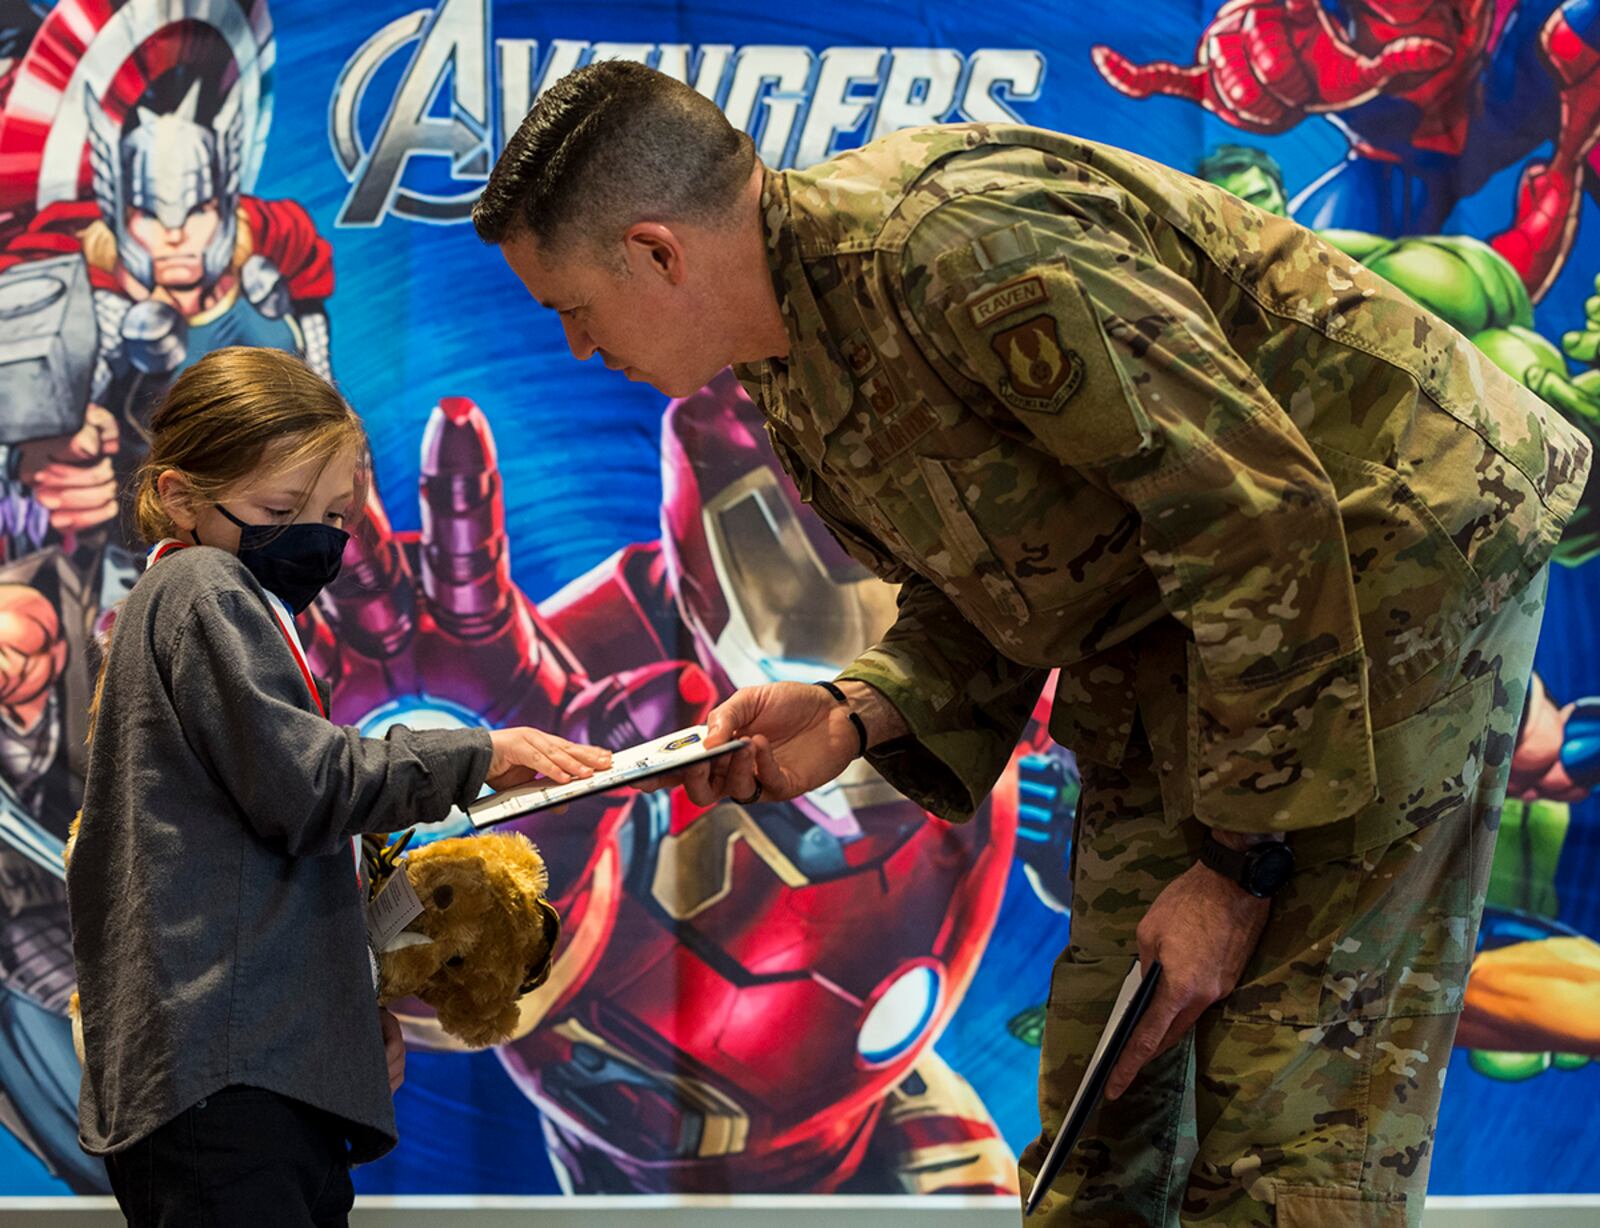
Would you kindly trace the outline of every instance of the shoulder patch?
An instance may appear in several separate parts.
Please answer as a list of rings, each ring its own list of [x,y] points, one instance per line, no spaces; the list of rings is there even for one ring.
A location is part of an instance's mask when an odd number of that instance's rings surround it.
[[[1029,275],[1005,283],[982,295],[967,305],[969,316],[974,326],[981,329],[1007,315],[1032,305],[1046,301],[1048,297],[1042,278],[1037,275]]]
[[[1151,442],[1150,424],[1134,388],[1114,356],[1103,324],[1085,289],[1063,257],[1036,264],[997,284],[978,284],[962,297],[958,288],[931,329],[956,362],[1002,407],[1014,413],[1025,427],[1045,440],[1056,456],[1069,465],[1102,464],[1144,451]],[[973,309],[999,291],[1016,292],[1021,300],[1034,296],[1036,281],[1043,300],[1012,311],[1005,302],[986,308],[987,327],[975,326]]]
[[[1054,413],[1082,386],[1085,366],[1082,355],[1062,342],[1058,321],[1050,313],[1042,313],[993,335],[990,339],[990,347],[1000,359],[1006,371],[997,389],[1002,399],[1014,407],[1034,412]]]

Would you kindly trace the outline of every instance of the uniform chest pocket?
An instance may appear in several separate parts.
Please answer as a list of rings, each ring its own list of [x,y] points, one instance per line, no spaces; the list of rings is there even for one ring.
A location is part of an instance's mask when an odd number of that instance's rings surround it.
[[[1030,612],[1023,596],[979,527],[946,462],[926,457],[916,458],[916,472],[942,533],[925,561],[945,584],[947,591],[958,590],[964,595],[980,598],[1004,616],[1020,623],[1027,621]]]
[[[958,570],[948,578],[976,582],[988,601],[1019,622],[1060,610],[1138,577],[1139,569],[1129,565],[1138,548],[1138,524],[1129,510],[1111,501],[1047,456],[1012,440],[1004,440],[969,458],[917,457],[915,477],[935,515],[949,549],[940,559]]]

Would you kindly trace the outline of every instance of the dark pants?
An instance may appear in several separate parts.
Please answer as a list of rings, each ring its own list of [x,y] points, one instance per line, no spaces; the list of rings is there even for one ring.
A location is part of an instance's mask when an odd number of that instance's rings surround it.
[[[354,1197],[344,1130],[339,1118],[270,1091],[239,1085],[212,1094],[132,1146],[105,1158],[116,1200],[133,1228],[344,1228]]]

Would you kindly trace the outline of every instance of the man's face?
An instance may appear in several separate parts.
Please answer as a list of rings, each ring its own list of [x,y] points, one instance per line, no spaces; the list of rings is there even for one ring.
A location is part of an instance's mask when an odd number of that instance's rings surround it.
[[[537,303],[558,312],[571,353],[581,362],[598,353],[608,368],[622,371],[630,380],[646,382],[670,396],[687,396],[706,384],[730,361],[687,281],[681,247],[665,254],[660,248],[629,242],[618,245],[619,263],[608,263],[579,240],[547,258],[536,239],[523,233],[500,246],[503,256]]]
[[[189,288],[199,285],[203,278],[203,254],[215,235],[220,223],[217,201],[211,200],[192,208],[178,228],[167,227],[154,215],[133,207],[128,210],[128,231],[151,254],[155,284],[175,288]]]

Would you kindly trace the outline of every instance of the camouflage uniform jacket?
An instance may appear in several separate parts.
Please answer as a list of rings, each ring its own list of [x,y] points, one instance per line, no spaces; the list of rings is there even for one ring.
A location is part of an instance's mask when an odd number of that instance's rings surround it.
[[[1584,438],[1435,316],[1301,226],[1255,209],[1221,189],[1120,150],[1027,127],[962,125],[906,130],[803,171],[767,172],[761,203],[770,266],[791,342],[787,359],[742,365],[737,373],[765,412],[776,451],[806,498],[853,555],[901,588],[899,618],[883,640],[842,673],[880,688],[908,720],[912,736],[874,750],[873,763],[903,792],[948,819],[968,818],[1003,769],[1050,668],[1061,667],[1050,731],[1081,756],[1117,765],[1136,726],[1151,740],[1167,810],[1243,831],[1296,830],[1353,818],[1383,790],[1373,739],[1443,694],[1466,632],[1538,573],[1575,507],[1590,458]]]

